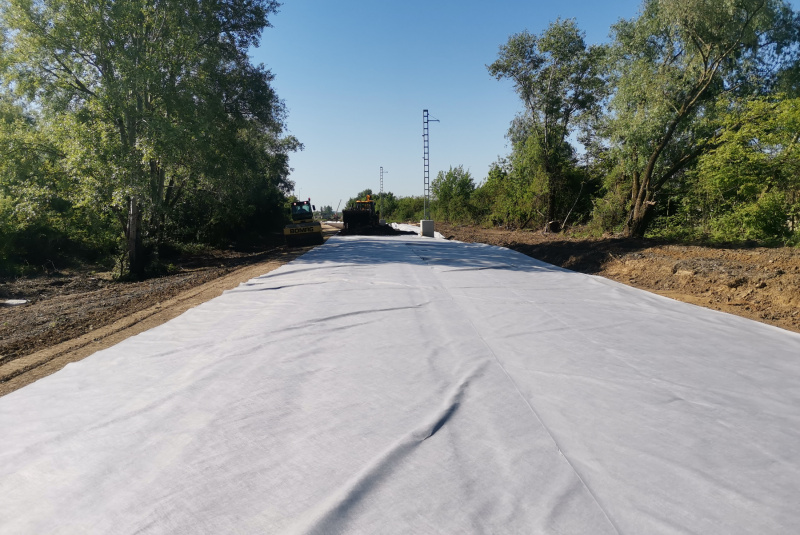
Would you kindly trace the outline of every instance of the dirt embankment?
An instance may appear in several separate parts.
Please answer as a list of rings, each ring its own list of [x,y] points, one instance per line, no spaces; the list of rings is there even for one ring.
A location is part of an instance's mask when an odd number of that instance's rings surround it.
[[[466,242],[481,242],[510,248],[546,262],[580,272],[598,275],[675,299],[745,317],[800,333],[800,248],[734,248],[665,244],[650,240],[638,240],[615,238],[591,239],[576,239],[558,235],[545,235],[538,231],[490,229],[448,225],[437,222],[437,230],[447,237]]]
[[[23,306],[0,306],[0,397],[60,369],[67,364],[81,359],[101,349],[111,346],[128,337],[161,324],[241,283],[275,269],[308,251],[311,247],[290,248],[276,246],[256,252],[212,251],[178,261],[176,273],[139,282],[121,282],[112,280],[110,274],[83,271],[54,273],[49,275],[0,281],[0,302],[11,299],[28,301]],[[326,238],[336,233],[338,229],[327,227],[323,230]]]
[[[117,343],[127,337],[156,326],[242,282],[272,270],[308,251],[309,247],[290,249],[281,246],[255,253],[216,252],[183,260],[174,274],[141,282],[115,282],[107,275],[83,272],[61,273],[26,279],[0,281],[0,300],[24,299],[29,302],[23,306],[0,307],[0,396],[22,387],[96,351]],[[683,301],[724,311],[800,332],[800,249],[718,248],[662,244],[645,240],[601,239],[574,239],[537,232],[450,226],[437,222],[437,230],[447,237],[466,242],[479,242],[508,247],[541,260],[573,270],[602,276]],[[325,227],[326,237],[336,233],[338,229]]]

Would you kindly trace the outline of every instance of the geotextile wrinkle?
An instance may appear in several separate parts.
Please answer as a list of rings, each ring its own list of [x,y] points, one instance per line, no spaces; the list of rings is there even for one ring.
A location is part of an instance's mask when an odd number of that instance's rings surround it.
[[[611,281],[558,268],[499,247],[402,234],[398,236],[336,236],[292,262],[173,319],[0,398],[0,532],[15,534],[420,533],[673,534],[792,534],[800,523],[800,335],[650,294]]]

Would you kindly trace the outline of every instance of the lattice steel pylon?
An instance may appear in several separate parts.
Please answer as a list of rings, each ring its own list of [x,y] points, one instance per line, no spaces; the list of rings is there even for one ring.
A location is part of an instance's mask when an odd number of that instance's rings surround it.
[[[381,220],[385,218],[383,211],[383,200],[384,180],[383,176],[384,174],[384,170],[382,166],[380,168],[380,183],[379,206],[379,212]]]
[[[436,119],[430,119],[428,110],[426,108],[423,112],[423,149],[424,171],[424,219],[430,219],[429,209],[430,201],[430,184],[429,161],[429,122],[440,122]]]

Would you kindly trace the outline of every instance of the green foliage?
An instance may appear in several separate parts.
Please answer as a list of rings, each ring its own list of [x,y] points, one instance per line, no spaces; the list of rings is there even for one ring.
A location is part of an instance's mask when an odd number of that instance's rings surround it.
[[[592,207],[592,197],[598,189],[599,180],[591,177],[585,169],[579,167],[568,144],[564,142],[557,172],[559,179],[554,181],[544,165],[540,140],[536,135],[522,137],[514,144],[512,153],[508,159],[501,159],[492,166],[486,179],[471,196],[470,215],[474,221],[493,226],[546,228],[555,231],[570,224],[582,224],[588,219]],[[552,218],[548,220],[548,212]]]
[[[612,43],[608,47],[587,48],[574,21],[556,21],[539,36],[526,32],[511,36],[488,71],[495,77],[510,79],[526,108],[508,130],[513,152],[495,165],[470,197],[471,211],[487,224],[552,228],[589,221],[592,234],[613,231],[633,236],[656,235],[681,239],[754,240],[769,242],[798,240],[798,184],[796,103],[773,92],[780,87],[796,96],[800,53],[795,15],[784,0],[645,0],[637,17],[617,23],[612,29]],[[579,165],[569,139],[576,129],[586,148],[586,165]]]
[[[732,211],[723,214],[711,222],[711,235],[713,239],[724,242],[752,240],[772,244],[785,244],[793,234],[787,224],[788,218],[786,197],[783,192],[773,191],[761,194],[755,202],[735,206]]]
[[[623,176],[632,185],[625,230],[631,235],[643,236],[659,209],[660,193],[672,183],[684,180],[687,172],[698,158],[716,145],[719,130],[716,126],[718,96],[735,91],[747,92],[762,91],[772,83],[771,73],[779,71],[781,62],[791,58],[792,43],[796,43],[791,8],[782,0],[645,0],[638,18],[621,21],[613,27],[613,43],[609,50],[609,72],[614,91],[604,129],[604,136],[610,144]]]
[[[592,208],[590,225],[598,231],[602,233],[607,231],[616,232],[621,232],[626,219],[627,214],[624,207],[629,195],[627,189],[623,190],[618,187],[614,187],[601,196],[592,199]]]
[[[479,186],[473,196],[477,214],[482,214],[485,223],[509,227],[526,227],[533,221],[533,226],[539,227],[543,226],[546,218],[544,211],[546,202],[541,196],[547,185],[547,178],[541,167],[533,167],[533,173],[525,164],[525,150],[517,144],[510,160],[502,160],[495,163],[490,170],[486,181]]]
[[[451,167],[447,172],[440,171],[431,184],[431,190],[433,198],[432,210],[435,217],[454,222],[464,222],[473,220],[470,197],[475,189],[474,181],[469,171],[465,171],[461,165],[455,168]]]
[[[493,164],[484,182],[478,185],[471,196],[474,211],[480,222],[493,226],[505,224],[508,218],[502,202],[510,197],[504,190],[507,185],[508,175],[508,160],[502,159]]]
[[[392,212],[387,212],[384,218],[388,221],[401,222],[418,222],[424,218],[424,196],[411,196],[409,197],[400,197],[396,199],[396,204]]]
[[[376,207],[381,219],[387,219],[387,216],[394,213],[397,209],[398,204],[398,200],[392,192],[384,192],[381,196],[380,192],[376,197]]]
[[[500,47],[499,59],[488,67],[490,74],[498,79],[509,78],[514,82],[515,89],[525,105],[526,112],[513,124],[509,133],[513,146],[511,181],[503,184],[503,193],[512,195],[503,203],[507,214],[506,219],[512,219],[511,212],[521,206],[524,213],[515,218],[523,227],[532,221],[550,231],[561,226],[559,220],[564,212],[559,206],[569,202],[565,196],[571,188],[569,175],[573,168],[572,151],[567,139],[576,124],[587,120],[596,112],[606,90],[599,71],[603,48],[585,46],[584,33],[579,30],[574,20],[556,20],[539,37],[526,31],[511,36],[506,44]]]
[[[694,184],[686,196],[696,208],[696,216],[691,223],[715,240],[729,242],[745,240],[757,240],[770,242],[789,241],[798,229],[800,206],[800,99],[778,95],[768,98],[737,99],[726,103],[726,111],[720,120],[720,134],[717,146],[699,159],[696,171],[691,175]]]
[[[498,59],[488,67],[489,73],[497,79],[510,78],[514,83],[515,89],[532,117],[532,130],[543,138],[542,145],[545,152],[558,148],[569,133],[573,121],[579,120],[582,115],[592,111],[603,94],[603,84],[598,72],[601,49],[585,45],[583,32],[579,30],[574,20],[552,22],[540,37],[525,31],[511,36],[506,44],[501,46]]]
[[[35,115],[27,112],[6,93],[0,93],[0,169],[0,273],[8,275],[25,266],[40,268],[46,264],[67,263],[79,256],[93,260],[112,254],[115,249],[115,239],[106,229],[109,222],[106,216],[77,202],[74,183],[59,165],[64,156],[52,138],[52,132],[40,127]]]
[[[288,154],[303,148],[295,138],[282,136],[286,111],[271,87],[272,73],[251,63],[247,54],[279,5],[273,0],[259,0],[243,3],[187,3],[175,0],[114,2],[53,0],[11,0],[0,5],[0,26],[4,27],[0,71],[0,145],[18,156],[0,161],[0,193],[14,202],[14,214],[4,218],[3,239],[34,227],[65,235],[71,248],[76,241],[99,252],[115,250],[128,235],[139,237],[155,252],[164,241],[198,240],[220,244],[247,234],[270,232],[284,223],[284,199],[293,186],[289,178]],[[20,256],[27,259],[38,247],[30,236],[16,241]],[[139,240],[128,240],[130,265],[133,261]],[[13,108],[11,102],[25,102],[35,113]],[[127,217],[134,206],[141,212],[141,219]]]

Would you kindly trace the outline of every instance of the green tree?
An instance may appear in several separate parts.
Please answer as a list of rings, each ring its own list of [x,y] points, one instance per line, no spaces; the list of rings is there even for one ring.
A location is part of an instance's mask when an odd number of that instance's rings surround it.
[[[381,219],[387,219],[393,214],[397,207],[398,200],[392,192],[385,192],[382,194],[378,194],[376,198],[376,208],[379,212]]]
[[[800,217],[800,99],[778,98],[757,98],[733,103],[721,122],[722,126],[717,146],[699,159],[696,174],[696,191],[707,216],[707,223],[715,238],[726,241],[749,239],[768,241],[786,240],[797,230]]]
[[[0,184],[0,255],[1,271],[8,273],[12,264],[27,262],[37,264],[47,259],[53,261],[65,242],[64,225],[64,213],[68,207],[62,197],[64,186],[63,177],[52,171],[57,170],[58,151],[44,139],[35,116],[27,112],[7,94],[0,93]],[[36,254],[26,259],[26,245],[30,245]]]
[[[565,151],[566,140],[583,118],[595,110],[603,96],[604,84],[599,72],[603,50],[598,47],[586,47],[583,33],[578,28],[574,20],[558,20],[553,23],[539,36],[526,31],[511,36],[506,44],[501,46],[498,59],[488,67],[490,74],[498,79],[509,78],[514,82],[515,89],[525,105],[525,116],[517,120],[516,130],[525,132],[525,140],[519,139],[516,144],[523,154],[535,151],[538,162],[533,166],[529,180],[544,179],[544,183],[535,189],[535,198],[542,197],[545,229],[549,231],[556,223],[559,192],[563,190],[564,173],[571,150]]]
[[[78,3],[67,0],[9,0],[0,12],[8,41],[6,45],[10,85],[38,108],[49,123],[72,129],[63,136],[66,170],[80,177],[89,198],[100,190],[116,213],[128,243],[129,269],[140,274],[144,267],[141,246],[143,236],[158,245],[169,215],[183,200],[222,206],[212,200],[229,201],[228,217],[244,214],[235,203],[242,191],[264,190],[264,186],[252,188],[257,176],[272,173],[267,189],[290,190],[285,152],[300,148],[295,139],[280,139],[284,118],[283,107],[270,85],[272,75],[261,66],[251,65],[246,50],[257,43],[261,30],[269,24],[267,16],[276,12],[277,2],[270,0],[236,3],[211,1],[187,4],[176,0],[112,2],[93,0]],[[281,195],[270,195],[274,203]]]
[[[631,20],[622,20],[612,28],[613,41],[609,54],[610,78],[614,87],[606,133],[618,162],[621,179],[630,189],[626,235],[643,237],[656,211],[659,193],[671,181],[681,180],[689,167],[704,153],[716,146],[719,131],[714,122],[718,97],[727,92],[762,90],[791,50],[788,46],[796,42],[792,11],[786,2],[777,0],[645,0],[639,16]]]
[[[386,219],[391,219],[400,222],[418,222],[424,218],[424,212],[425,198],[422,196],[410,196],[408,197],[401,197],[397,199],[397,205],[395,209],[391,214],[387,213]]]
[[[524,196],[519,192],[523,185],[511,174],[511,167],[507,159],[503,158],[494,163],[490,169],[486,180],[477,187],[472,195],[473,205],[479,218],[494,226],[521,226],[522,221],[529,220],[531,203],[527,202],[521,203],[516,201]]]
[[[460,165],[455,168],[451,167],[447,172],[439,171],[436,178],[431,184],[431,189],[434,199],[434,212],[446,221],[458,222],[472,219],[470,212],[470,198],[475,188],[475,184],[470,172],[465,170]]]

